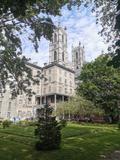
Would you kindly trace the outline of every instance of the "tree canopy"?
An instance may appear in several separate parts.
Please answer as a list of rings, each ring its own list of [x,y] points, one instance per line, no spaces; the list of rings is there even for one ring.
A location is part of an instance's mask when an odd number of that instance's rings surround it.
[[[107,66],[107,64],[111,59],[112,58],[108,55],[100,55],[95,61],[85,64],[83,68],[79,78],[80,82],[77,90],[79,94],[83,96],[87,99],[92,101],[93,102],[95,106],[99,107],[105,110],[105,113],[109,115],[114,118],[115,117],[117,117],[119,113],[120,97],[120,71],[118,68],[116,69],[111,66]]]
[[[110,32],[114,30],[117,33],[112,37],[113,41],[112,45],[118,47],[114,47],[114,51],[112,52],[114,56],[111,62],[114,66],[118,67],[120,63],[120,52],[119,48],[120,44],[119,38],[120,24],[120,0],[105,0],[107,1],[101,0],[63,0],[65,1],[57,0],[51,0],[53,1],[47,0],[1,0],[0,3],[0,80],[1,78],[0,85],[0,92],[5,91],[5,87],[6,83],[10,83],[11,88],[13,88],[14,92],[18,92],[18,88],[22,85],[21,89],[26,87],[24,85],[24,80],[19,81],[19,77],[22,77],[26,71],[27,81],[32,78],[31,72],[25,64],[29,60],[22,55],[22,44],[21,35],[26,32],[28,33],[28,39],[33,45],[37,52],[38,47],[38,43],[42,36],[50,40],[53,31],[55,27],[52,21],[51,16],[61,15],[61,8],[65,5],[67,5],[68,9],[75,5],[79,7],[82,3],[87,7],[88,4],[93,4],[93,11],[96,11],[97,20],[101,23],[103,28],[102,33],[106,36],[107,34],[108,39],[111,39]],[[112,29],[107,32],[108,26]],[[15,85],[15,81],[16,83],[18,85]]]
[[[95,107],[93,103],[89,100],[87,100],[81,96],[75,96],[71,98],[70,99],[70,100],[66,102],[62,102],[57,105],[57,110],[55,111],[57,115],[57,116],[61,117],[61,115],[64,120],[66,114],[67,115],[69,116],[69,119],[71,119],[71,115],[87,116],[98,115],[103,115],[104,113],[104,111],[102,109]]]
[[[22,90],[26,88],[26,84],[29,84],[29,79],[33,79],[30,69],[26,66],[26,62],[29,60],[24,56],[22,54],[22,42],[21,35],[26,32],[28,33],[28,37],[26,37],[33,45],[36,51],[37,51],[38,47],[38,43],[40,40],[42,36],[49,40],[51,39],[52,33],[55,27],[50,16],[53,16],[60,15],[60,9],[66,4],[68,4],[68,8],[71,3],[73,3],[66,0],[67,1],[55,0],[50,1],[48,0],[1,0],[0,3],[0,91],[4,93],[6,84],[9,84],[10,87],[14,93],[15,94],[18,92],[19,88]],[[26,79],[19,78],[24,76],[24,74],[26,75]],[[26,81],[27,83],[25,84]]]

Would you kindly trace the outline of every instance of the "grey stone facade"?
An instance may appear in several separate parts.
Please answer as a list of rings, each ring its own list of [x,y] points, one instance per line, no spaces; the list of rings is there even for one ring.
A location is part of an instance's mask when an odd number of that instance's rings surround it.
[[[80,73],[83,65],[85,62],[85,56],[84,45],[83,47],[79,41],[79,45],[77,47],[73,47],[72,45],[72,60],[74,68],[75,73],[75,77],[79,76]]]

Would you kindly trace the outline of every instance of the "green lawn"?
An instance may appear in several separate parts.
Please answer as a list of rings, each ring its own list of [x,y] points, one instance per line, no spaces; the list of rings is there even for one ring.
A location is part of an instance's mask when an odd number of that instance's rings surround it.
[[[112,151],[119,149],[120,151],[120,132],[115,126],[101,125],[91,125],[86,124],[82,125],[76,124],[68,124],[68,126],[62,130],[62,142],[61,149],[59,150],[39,152],[34,149],[35,140],[36,140],[34,136],[34,128],[32,127],[25,127],[11,126],[10,128],[4,129],[0,128],[0,160],[97,160],[101,159],[100,155],[107,154]]]

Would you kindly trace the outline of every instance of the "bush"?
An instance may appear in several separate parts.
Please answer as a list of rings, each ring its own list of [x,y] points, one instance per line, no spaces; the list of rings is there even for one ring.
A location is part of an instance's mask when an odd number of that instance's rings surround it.
[[[19,121],[17,124],[20,126],[26,127],[29,126],[36,126],[36,122],[34,121],[22,120],[23,121]]]
[[[0,125],[2,125],[2,120],[0,120]]]
[[[62,128],[65,127],[66,127],[67,123],[67,121],[65,120],[61,120],[60,123]]]
[[[15,123],[19,126],[22,126],[22,121],[19,121]]]
[[[120,131],[120,120],[118,123],[118,128]]]
[[[60,148],[61,138],[61,124],[56,121],[56,117],[51,115],[53,110],[50,106],[46,105],[42,107],[37,110],[38,119],[37,128],[35,130],[35,134],[39,139],[39,140],[36,144],[36,149],[39,150],[49,150],[58,149]]]
[[[38,122],[34,121],[28,121],[27,125],[30,126],[36,126],[36,123]]]
[[[12,122],[8,120],[5,120],[2,122],[3,128],[6,128],[10,126]]]

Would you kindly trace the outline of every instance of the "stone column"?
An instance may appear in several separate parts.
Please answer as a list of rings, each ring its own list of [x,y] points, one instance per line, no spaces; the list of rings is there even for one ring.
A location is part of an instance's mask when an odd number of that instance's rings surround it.
[[[56,112],[56,95],[55,93],[54,98],[55,110]]]
[[[61,118],[65,119],[65,114],[63,110],[63,117]],[[62,95],[62,102],[64,102],[64,95]]]
[[[62,96],[62,102],[64,102],[64,96]]]
[[[47,98],[48,97],[44,96],[44,104],[48,103],[47,102]]]

